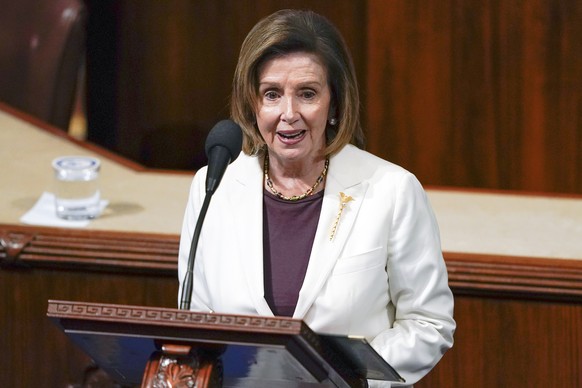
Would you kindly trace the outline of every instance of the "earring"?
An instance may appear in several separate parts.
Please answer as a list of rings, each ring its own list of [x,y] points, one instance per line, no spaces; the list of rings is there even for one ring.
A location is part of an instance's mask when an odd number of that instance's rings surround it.
[[[335,118],[331,118],[329,119],[329,123],[331,126],[335,126],[337,123],[337,119]]]

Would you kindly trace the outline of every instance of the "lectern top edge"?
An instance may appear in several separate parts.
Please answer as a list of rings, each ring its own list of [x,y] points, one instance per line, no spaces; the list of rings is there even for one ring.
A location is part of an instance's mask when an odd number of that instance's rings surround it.
[[[47,316],[52,319],[67,318],[73,318],[77,320],[85,320],[124,323],[133,323],[138,322],[142,324],[181,328],[186,327],[190,328],[194,327],[201,329],[247,331],[266,333],[271,334],[275,333],[289,335],[305,335],[312,332],[302,320],[282,317],[273,317],[210,313],[182,310],[171,308],[128,305],[95,303],[53,300],[48,300]]]

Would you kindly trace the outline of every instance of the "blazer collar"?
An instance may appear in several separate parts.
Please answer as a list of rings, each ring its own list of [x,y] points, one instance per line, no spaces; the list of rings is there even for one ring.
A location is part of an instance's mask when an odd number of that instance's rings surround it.
[[[330,159],[329,171],[327,176],[323,203],[316,234],[305,278],[299,295],[299,299],[294,314],[294,318],[303,319],[328,279],[336,263],[349,236],[364,198],[368,185],[359,179],[354,164],[350,162],[345,148],[341,152]],[[352,198],[346,205],[340,213],[340,192]],[[338,219],[335,231],[332,236],[332,230],[337,218]]]
[[[257,157],[248,156],[241,154],[238,160],[233,163],[231,172],[234,177],[232,185],[228,187],[229,191],[228,196],[230,200],[229,206],[237,216],[231,221],[237,224],[235,230],[240,231],[236,237],[238,241],[237,245],[242,250],[235,256],[242,261],[240,266],[243,270],[242,277],[251,297],[258,315],[269,316],[274,315],[264,297],[263,253],[263,171]]]
[[[303,319],[330,275],[352,229],[368,186],[358,178],[357,165],[350,161],[350,155],[355,147],[347,146],[331,158],[326,183],[322,208],[307,270],[293,318]],[[262,167],[256,157],[241,155],[230,171],[234,177],[234,184],[229,189],[230,206],[236,215],[232,221],[238,224],[236,230],[242,231],[236,236],[241,251],[237,259],[244,261],[241,266],[245,283],[249,290],[254,307],[259,315],[272,316],[273,314],[264,297],[263,252],[263,174]],[[341,213],[332,239],[331,231],[340,209],[340,192],[352,197]]]

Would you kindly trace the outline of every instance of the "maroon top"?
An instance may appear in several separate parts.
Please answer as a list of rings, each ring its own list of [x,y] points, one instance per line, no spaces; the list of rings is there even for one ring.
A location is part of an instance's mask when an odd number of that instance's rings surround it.
[[[323,191],[298,201],[287,201],[279,198],[264,189],[263,214],[264,284],[265,298],[274,314],[278,316],[292,316],[297,303],[299,291],[302,285],[308,264],[323,201]]]

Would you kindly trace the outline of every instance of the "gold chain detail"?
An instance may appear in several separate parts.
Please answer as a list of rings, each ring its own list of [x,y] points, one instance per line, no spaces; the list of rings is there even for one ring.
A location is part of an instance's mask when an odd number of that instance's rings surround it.
[[[300,195],[296,195],[289,197],[285,196],[274,188],[273,183],[268,173],[269,169],[269,158],[268,153],[265,154],[264,167],[264,175],[265,181],[267,185],[271,192],[279,198],[289,201],[297,201],[305,198],[313,193],[318,186],[324,179],[326,175],[328,168],[330,159],[326,158],[324,168],[321,174],[317,179],[314,185],[311,187],[304,193]]]

